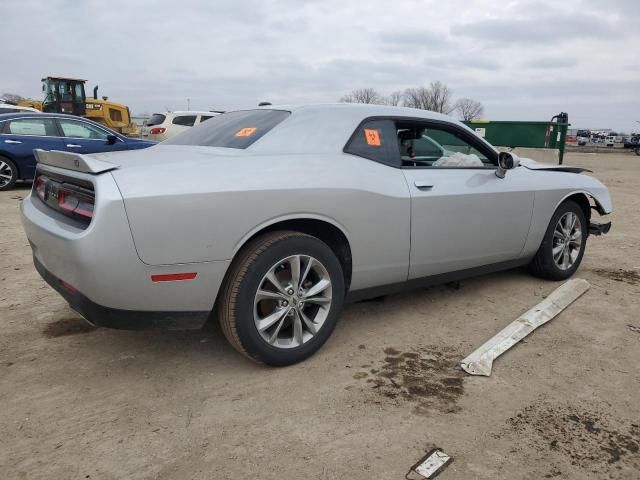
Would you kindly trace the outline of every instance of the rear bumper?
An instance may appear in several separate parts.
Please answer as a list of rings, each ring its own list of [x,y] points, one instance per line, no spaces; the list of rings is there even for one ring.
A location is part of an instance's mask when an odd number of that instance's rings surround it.
[[[217,293],[229,265],[227,261],[154,265],[146,264],[140,260],[134,245],[123,201],[111,174],[91,175],[73,171],[73,177],[85,178],[95,184],[96,196],[94,217],[89,226],[83,229],[70,224],[67,218],[42,203],[38,197],[30,194],[21,203],[22,220],[25,232],[31,246],[36,267],[45,280],[69,302],[72,307],[92,323],[117,328],[133,329],[162,326],[173,328],[194,328],[203,324],[213,308]],[[188,273],[194,278],[183,281],[158,281],[156,277]],[[66,171],[41,164],[43,170],[69,175]],[[168,220],[165,228],[173,228]]]
[[[74,288],[58,278],[44,267],[34,255],[34,266],[43,279],[53,288],[69,303],[70,307],[78,313],[90,323],[97,326],[118,329],[135,330],[155,328],[176,329],[197,329],[203,326],[209,315],[210,311],[190,311],[186,312],[172,311],[141,311],[116,309],[100,305],[92,301]]]

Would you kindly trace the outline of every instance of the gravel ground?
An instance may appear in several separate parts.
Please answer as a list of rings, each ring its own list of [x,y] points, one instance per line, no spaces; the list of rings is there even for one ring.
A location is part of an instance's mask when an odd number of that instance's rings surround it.
[[[0,325],[0,477],[4,479],[303,479],[402,479],[408,468],[433,446],[441,447],[455,459],[440,479],[640,478],[640,234],[638,186],[640,182],[640,158],[629,154],[569,154],[565,163],[590,167],[610,188],[614,199],[613,229],[607,237],[591,238],[578,276],[592,282],[591,290],[551,322],[497,360],[491,378],[465,376],[456,364],[481,343],[554,290],[559,284],[530,277],[523,269],[463,281],[459,289],[443,286],[348,306],[331,340],[316,356],[301,364],[279,370],[254,365],[229,348],[215,323],[195,332],[126,332],[88,327],[36,274],[18,215],[19,200],[29,192],[26,186],[0,194]]]

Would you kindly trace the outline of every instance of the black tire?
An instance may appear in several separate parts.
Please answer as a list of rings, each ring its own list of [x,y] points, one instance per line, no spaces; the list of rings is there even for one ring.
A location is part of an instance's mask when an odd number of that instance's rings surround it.
[[[283,366],[300,362],[315,353],[326,341],[334,329],[343,304],[345,291],[343,272],[339,261],[331,249],[324,243],[315,237],[294,231],[275,231],[261,235],[248,243],[238,254],[234,260],[226,277],[218,302],[217,312],[224,335],[236,350],[252,360],[274,366]],[[293,255],[308,255],[318,260],[324,267],[330,278],[332,291],[329,312],[319,330],[307,341],[299,346],[291,348],[281,348],[271,345],[259,333],[254,320],[254,298],[263,278],[272,267],[283,259]]]
[[[9,159],[0,155],[0,174],[7,174],[9,171],[11,176],[7,183],[7,179],[3,177],[0,177],[0,191],[4,191],[13,188],[17,180],[18,176],[18,172],[17,168],[13,162]]]
[[[639,156],[640,156],[640,147],[636,147],[635,150],[635,154]]]
[[[573,201],[569,200],[560,205],[552,217],[547,229],[541,245],[530,265],[530,271],[535,275],[539,277],[551,280],[563,280],[572,276],[579,267],[585,251],[587,237],[588,235],[588,223],[584,212],[580,206]],[[580,224],[581,234],[582,240],[578,256],[571,267],[564,270],[559,267],[553,259],[554,231],[559,220],[568,212],[574,213],[577,217]]]

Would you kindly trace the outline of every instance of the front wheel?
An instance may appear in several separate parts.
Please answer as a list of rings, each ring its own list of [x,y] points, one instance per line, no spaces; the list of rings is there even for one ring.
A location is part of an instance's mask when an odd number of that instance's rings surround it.
[[[7,190],[11,189],[17,181],[18,173],[17,169],[15,165],[12,161],[7,158],[0,156],[0,191]]]
[[[290,231],[278,231],[262,235],[253,240],[240,252],[230,268],[218,305],[218,315],[224,334],[234,348],[254,361],[276,366],[284,366],[302,361],[317,351],[327,341],[335,326],[344,300],[344,280],[341,265],[333,251],[319,239],[302,233]]]
[[[571,277],[579,266],[584,254],[588,231],[587,221],[583,210],[578,204],[572,201],[566,201],[558,207],[550,222],[541,245],[530,266],[532,273],[543,278],[554,280],[562,280]]]

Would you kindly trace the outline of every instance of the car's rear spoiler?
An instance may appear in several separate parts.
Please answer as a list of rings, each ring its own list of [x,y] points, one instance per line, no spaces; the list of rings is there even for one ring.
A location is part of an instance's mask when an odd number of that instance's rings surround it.
[[[96,159],[86,155],[75,153],[52,150],[53,151],[47,151],[40,149],[34,149],[33,153],[39,163],[65,169],[87,173],[96,174],[116,169],[120,166],[119,165]]]

